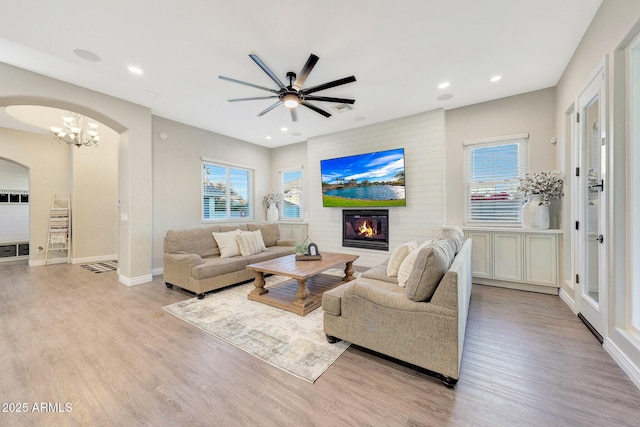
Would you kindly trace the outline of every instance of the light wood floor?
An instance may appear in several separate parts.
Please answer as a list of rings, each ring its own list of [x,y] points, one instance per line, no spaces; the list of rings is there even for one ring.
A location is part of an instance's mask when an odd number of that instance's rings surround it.
[[[0,264],[0,399],[5,410],[10,404],[27,403],[28,413],[0,413],[0,426],[135,426],[438,426],[442,425],[499,426],[607,426],[640,425],[640,392],[558,297],[477,285],[473,287],[461,376],[456,390],[447,389],[437,380],[412,369],[351,347],[313,384],[295,378],[211,336],[163,311],[162,306],[193,297],[185,292],[167,289],[159,276],[151,283],[128,287],[118,283],[115,272],[96,274],[68,264],[29,268],[24,263]],[[45,403],[55,413],[32,412],[34,404]],[[66,403],[71,404],[71,412],[64,412]]]

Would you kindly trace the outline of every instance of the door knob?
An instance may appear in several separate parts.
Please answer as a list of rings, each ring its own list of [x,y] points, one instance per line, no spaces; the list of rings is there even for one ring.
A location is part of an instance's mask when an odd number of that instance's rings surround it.
[[[604,238],[602,234],[600,234],[596,240],[600,242],[598,243],[601,243],[602,245]]]

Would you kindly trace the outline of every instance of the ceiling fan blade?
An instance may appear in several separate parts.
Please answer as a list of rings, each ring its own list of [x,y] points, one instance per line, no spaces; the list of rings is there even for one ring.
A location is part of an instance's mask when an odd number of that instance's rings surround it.
[[[355,82],[356,80],[355,76],[351,76],[345,78],[339,79],[334,81],[319,85],[309,88],[301,90],[300,93],[304,95],[310,94],[319,91],[346,84],[348,83]]]
[[[311,104],[305,101],[302,101],[300,104],[328,118],[329,117],[332,115],[326,111]]]
[[[275,108],[280,105],[281,105],[281,101],[277,101],[276,103],[270,106],[258,114],[258,116],[262,116]]]
[[[268,88],[250,83],[223,76],[219,75],[218,78],[221,79],[236,83],[255,88],[268,91],[274,93],[278,94],[278,91],[274,89]]]
[[[293,122],[297,122],[298,121],[297,112],[297,108],[290,108],[291,116]]]
[[[332,97],[312,96],[305,96],[305,100],[314,101],[334,102],[339,103],[350,104],[354,104],[355,100],[353,99],[339,98]]]
[[[258,100],[269,99],[278,98],[277,94],[273,96],[259,97],[244,98],[230,99],[227,101],[230,102],[247,101],[254,100]]]
[[[254,54],[249,55],[256,63],[281,89],[286,89],[286,87],[270,69],[264,63],[258,56]]]
[[[302,69],[299,73],[296,80],[292,86],[295,90],[299,91],[303,85],[308,76],[318,61],[319,57],[313,54],[311,54]]]

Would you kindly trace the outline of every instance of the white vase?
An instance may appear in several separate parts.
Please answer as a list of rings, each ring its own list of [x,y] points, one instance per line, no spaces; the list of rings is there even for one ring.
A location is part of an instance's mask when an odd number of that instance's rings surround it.
[[[528,196],[528,201],[523,205],[521,221],[523,228],[540,229],[548,229],[550,225],[549,205],[541,204],[541,196],[537,194],[533,194]]]
[[[268,208],[267,211],[267,221],[270,222],[277,222],[279,216],[277,207],[275,203],[270,203]]]

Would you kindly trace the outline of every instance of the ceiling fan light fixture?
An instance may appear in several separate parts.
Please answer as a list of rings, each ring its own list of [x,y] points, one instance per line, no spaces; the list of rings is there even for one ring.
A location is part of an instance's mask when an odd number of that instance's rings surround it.
[[[296,108],[299,104],[299,97],[293,94],[286,94],[282,99],[282,100],[284,104],[287,108]]]

